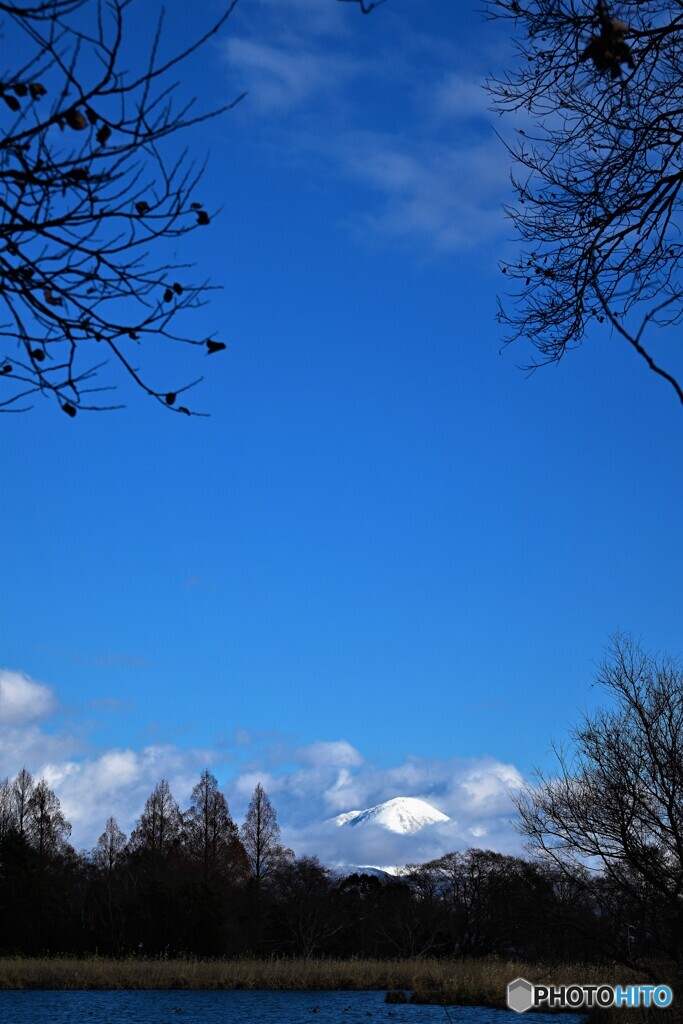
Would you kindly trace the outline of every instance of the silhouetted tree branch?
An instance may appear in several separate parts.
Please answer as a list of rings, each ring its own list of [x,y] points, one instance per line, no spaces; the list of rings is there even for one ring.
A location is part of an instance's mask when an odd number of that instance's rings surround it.
[[[566,351],[581,344],[591,324],[608,322],[645,360],[650,368],[671,384],[683,404],[683,393],[674,369],[664,369],[642,344],[645,327],[679,325],[683,317],[683,247],[681,243],[683,123],[683,11],[665,0],[627,0],[618,7],[618,18],[606,3],[569,0],[485,0],[487,17],[512,20],[519,59],[516,68],[487,83],[498,112],[518,115],[515,143],[506,144],[513,163],[512,181],[518,200],[507,211],[524,246],[519,260],[502,263],[502,270],[515,285],[509,301],[501,305],[500,321],[508,327],[506,343],[526,336],[539,352],[531,367],[559,361]]]
[[[281,829],[277,821],[276,813],[260,781],[254,790],[241,831],[241,840],[247,855],[250,873],[258,890],[264,880],[268,878],[278,866],[293,856],[292,851],[282,846],[280,842]]]
[[[139,389],[172,411],[191,414],[178,397],[198,382],[157,385],[137,365],[139,353],[153,342],[185,342],[212,354],[226,347],[222,341],[189,336],[176,324],[180,312],[195,309],[203,303],[208,285],[187,282],[187,265],[164,263],[164,243],[211,222],[196,190],[203,169],[184,154],[170,156],[163,142],[172,135],[231,109],[242,97],[205,113],[195,113],[193,100],[176,100],[177,83],[169,76],[226,23],[238,0],[229,3],[224,14],[207,31],[169,58],[160,58],[163,12],[159,17],[146,66],[136,72],[124,70],[124,18],[132,0],[49,0],[31,5],[0,2],[3,59],[14,63],[0,72],[0,352],[0,374],[6,387],[0,409],[19,412],[36,393],[54,397],[71,418],[80,409],[117,408],[102,399],[102,392],[112,390],[112,378],[98,384],[104,365],[112,360]]]
[[[374,2],[368,2],[368,0],[338,0],[338,2],[347,2],[354,3],[359,7],[363,14],[369,14],[377,7],[382,5],[387,0],[374,0]]]
[[[635,912],[648,922],[647,930],[659,949],[679,964],[683,963],[683,670],[673,658],[653,658],[627,637],[616,635],[596,679],[613,703],[585,717],[572,734],[573,750],[557,750],[559,768],[553,775],[538,775],[537,783],[515,800],[521,815],[521,830],[528,838],[533,851],[549,859],[567,874],[590,888],[593,897],[626,927]]]

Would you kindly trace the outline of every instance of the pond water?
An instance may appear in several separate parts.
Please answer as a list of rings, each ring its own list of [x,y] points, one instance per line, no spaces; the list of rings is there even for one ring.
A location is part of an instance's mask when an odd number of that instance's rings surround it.
[[[385,1003],[383,991],[344,991],[338,992],[278,991],[0,991],[0,1021],[4,1024],[510,1024],[519,1018],[507,1011],[476,1007],[448,1007],[446,1012],[442,1006],[390,1005]],[[580,1024],[582,1017],[576,1014],[534,1014],[528,1024]]]

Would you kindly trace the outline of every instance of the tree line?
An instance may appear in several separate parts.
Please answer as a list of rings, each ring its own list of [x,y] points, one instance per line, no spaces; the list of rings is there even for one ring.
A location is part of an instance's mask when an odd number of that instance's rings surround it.
[[[683,667],[674,658],[650,655],[627,635],[614,635],[595,679],[609,701],[584,717],[571,734],[572,746],[557,750],[558,769],[538,776],[516,798],[519,831],[528,839],[529,859],[481,849],[451,852],[426,864],[406,866],[397,876],[332,872],[314,856],[297,856],[283,845],[276,813],[261,783],[256,786],[243,824],[238,829],[214,775],[206,768],[192,791],[190,806],[181,811],[165,778],[158,782],[129,838],[111,816],[93,850],[77,853],[69,843],[71,827],[46,779],[35,781],[26,767],[0,787],[0,952],[138,954],[358,956],[517,956],[538,959],[638,962],[649,956],[683,965]]]
[[[181,810],[165,778],[154,787],[129,838],[111,816],[92,851],[79,853],[68,843],[71,827],[60,808],[60,801],[45,779],[35,781],[26,768],[0,784],[0,913],[5,924],[0,941],[0,951],[29,954],[62,953],[238,955],[244,953],[342,957],[373,956],[520,954],[539,958],[551,950],[559,957],[574,957],[597,953],[597,937],[605,928],[593,906],[578,898],[549,867],[487,850],[456,851],[427,864],[408,867],[400,878],[359,873],[336,875],[312,856],[299,857],[282,845],[276,813],[262,785],[256,787],[242,827],[236,826],[213,772],[205,769],[192,792],[190,807]],[[568,914],[576,924],[571,934],[557,924]]]

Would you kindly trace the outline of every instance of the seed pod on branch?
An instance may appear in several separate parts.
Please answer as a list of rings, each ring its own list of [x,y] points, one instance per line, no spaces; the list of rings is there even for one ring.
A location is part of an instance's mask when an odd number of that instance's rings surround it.
[[[508,329],[503,342],[530,344],[532,351],[526,370],[560,361],[568,352],[597,335],[601,323],[633,348],[653,372],[669,384],[683,406],[680,353],[653,359],[649,335],[683,321],[683,249],[678,238],[683,217],[681,162],[683,155],[683,18],[661,0],[622,0],[617,19],[604,0],[597,3],[527,0],[512,12],[508,0],[484,0],[488,18],[507,20],[518,44],[519,60],[486,85],[499,114],[520,114],[534,125],[505,144],[512,168],[511,178],[518,200],[506,209],[522,245],[519,260],[506,261],[505,278],[510,287],[500,306],[500,320]]]
[[[591,61],[598,72],[602,74],[609,72],[612,78],[618,78],[622,73],[622,64],[626,64],[631,70],[635,67],[631,50],[624,40],[630,28],[623,22],[615,18],[605,18],[602,22],[599,35],[593,35],[580,57],[580,62]]]

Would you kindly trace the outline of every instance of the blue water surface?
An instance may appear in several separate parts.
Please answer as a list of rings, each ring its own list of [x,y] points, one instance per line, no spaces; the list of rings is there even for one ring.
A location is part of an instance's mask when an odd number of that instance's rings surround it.
[[[135,990],[113,991],[23,991],[0,991],[0,1021],[4,1024],[510,1024],[519,1019],[508,1011],[477,1007],[452,1007],[385,1004],[383,991],[145,991]],[[547,1014],[533,1013],[527,1024],[579,1024],[583,1016],[576,1014]]]

